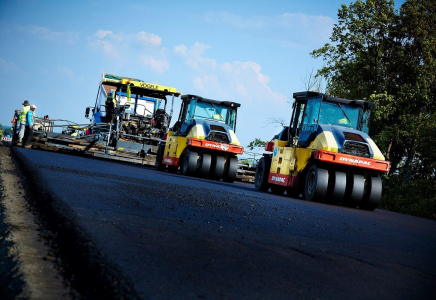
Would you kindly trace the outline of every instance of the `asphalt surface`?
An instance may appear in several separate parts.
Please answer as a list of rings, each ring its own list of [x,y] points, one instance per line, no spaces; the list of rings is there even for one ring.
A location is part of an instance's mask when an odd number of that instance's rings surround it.
[[[111,298],[170,299],[425,299],[436,299],[436,221],[379,210],[373,212],[315,203],[255,191],[253,185],[245,183],[228,184],[162,172],[146,167],[43,151],[14,148],[15,156],[30,177],[35,206],[48,227],[45,237],[55,248],[64,269],[64,276],[84,299],[100,298],[105,295]]]

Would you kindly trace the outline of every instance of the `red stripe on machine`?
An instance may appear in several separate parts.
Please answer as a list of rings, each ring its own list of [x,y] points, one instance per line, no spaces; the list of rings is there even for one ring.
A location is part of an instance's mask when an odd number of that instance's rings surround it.
[[[294,177],[293,177],[289,175],[284,175],[275,173],[271,173],[269,174],[268,183],[285,186],[293,186]]]
[[[164,156],[163,159],[163,163],[169,165],[174,166],[178,166],[179,158],[174,157]]]
[[[354,156],[346,154],[333,152],[322,150],[316,150],[315,153],[314,158],[321,161],[357,167],[367,169],[384,172],[389,172],[390,166],[390,162],[386,161]]]
[[[204,148],[214,150],[228,152],[228,153],[243,154],[243,152],[244,148],[241,146],[222,143],[193,138],[189,138],[187,141],[187,144],[194,147]]]

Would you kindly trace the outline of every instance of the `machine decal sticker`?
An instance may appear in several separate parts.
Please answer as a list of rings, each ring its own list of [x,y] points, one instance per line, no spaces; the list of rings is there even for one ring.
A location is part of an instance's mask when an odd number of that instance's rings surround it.
[[[348,158],[344,157],[340,157],[339,160],[342,161],[346,161],[352,163],[368,165],[371,165],[371,162],[367,161],[365,161],[357,159]]]
[[[285,183],[285,178],[273,176],[271,178],[272,182],[273,181]]]

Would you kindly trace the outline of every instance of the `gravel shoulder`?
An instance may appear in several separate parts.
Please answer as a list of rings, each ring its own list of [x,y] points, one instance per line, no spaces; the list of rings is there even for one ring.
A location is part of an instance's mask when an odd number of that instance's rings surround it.
[[[0,299],[71,299],[70,287],[65,283],[57,267],[56,260],[51,251],[39,234],[40,228],[26,199],[27,195],[22,179],[22,175],[17,168],[10,155],[10,148],[0,144],[0,197],[0,251],[1,255],[0,268]]]

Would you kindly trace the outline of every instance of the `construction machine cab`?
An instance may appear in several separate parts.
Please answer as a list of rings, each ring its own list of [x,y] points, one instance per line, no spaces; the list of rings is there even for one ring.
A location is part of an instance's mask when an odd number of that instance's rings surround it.
[[[113,145],[121,138],[135,142],[146,143],[150,142],[155,143],[154,139],[160,140],[168,129],[171,118],[174,96],[178,97],[181,93],[174,88],[148,83],[138,79],[118,76],[103,73],[103,78],[100,84],[94,108],[92,110],[92,121],[99,128],[109,130],[113,130],[112,135]],[[171,109],[170,115],[166,112],[167,102],[167,96],[172,96]],[[89,117],[89,108],[84,115]]]
[[[295,99],[293,106],[293,112],[289,132],[288,145],[307,147],[315,137],[318,131],[319,125],[339,126],[360,131],[368,134],[370,109],[374,107],[374,103],[361,100],[349,100],[329,96],[321,93],[307,91],[292,94]]]
[[[172,129],[178,135],[185,136],[196,123],[206,124],[207,123],[212,131],[215,129],[219,131],[227,132],[223,128],[225,127],[235,132],[236,130],[237,109],[241,105],[238,103],[227,101],[221,101],[209,99],[194,95],[189,94],[182,96],[182,103],[178,120]]]

